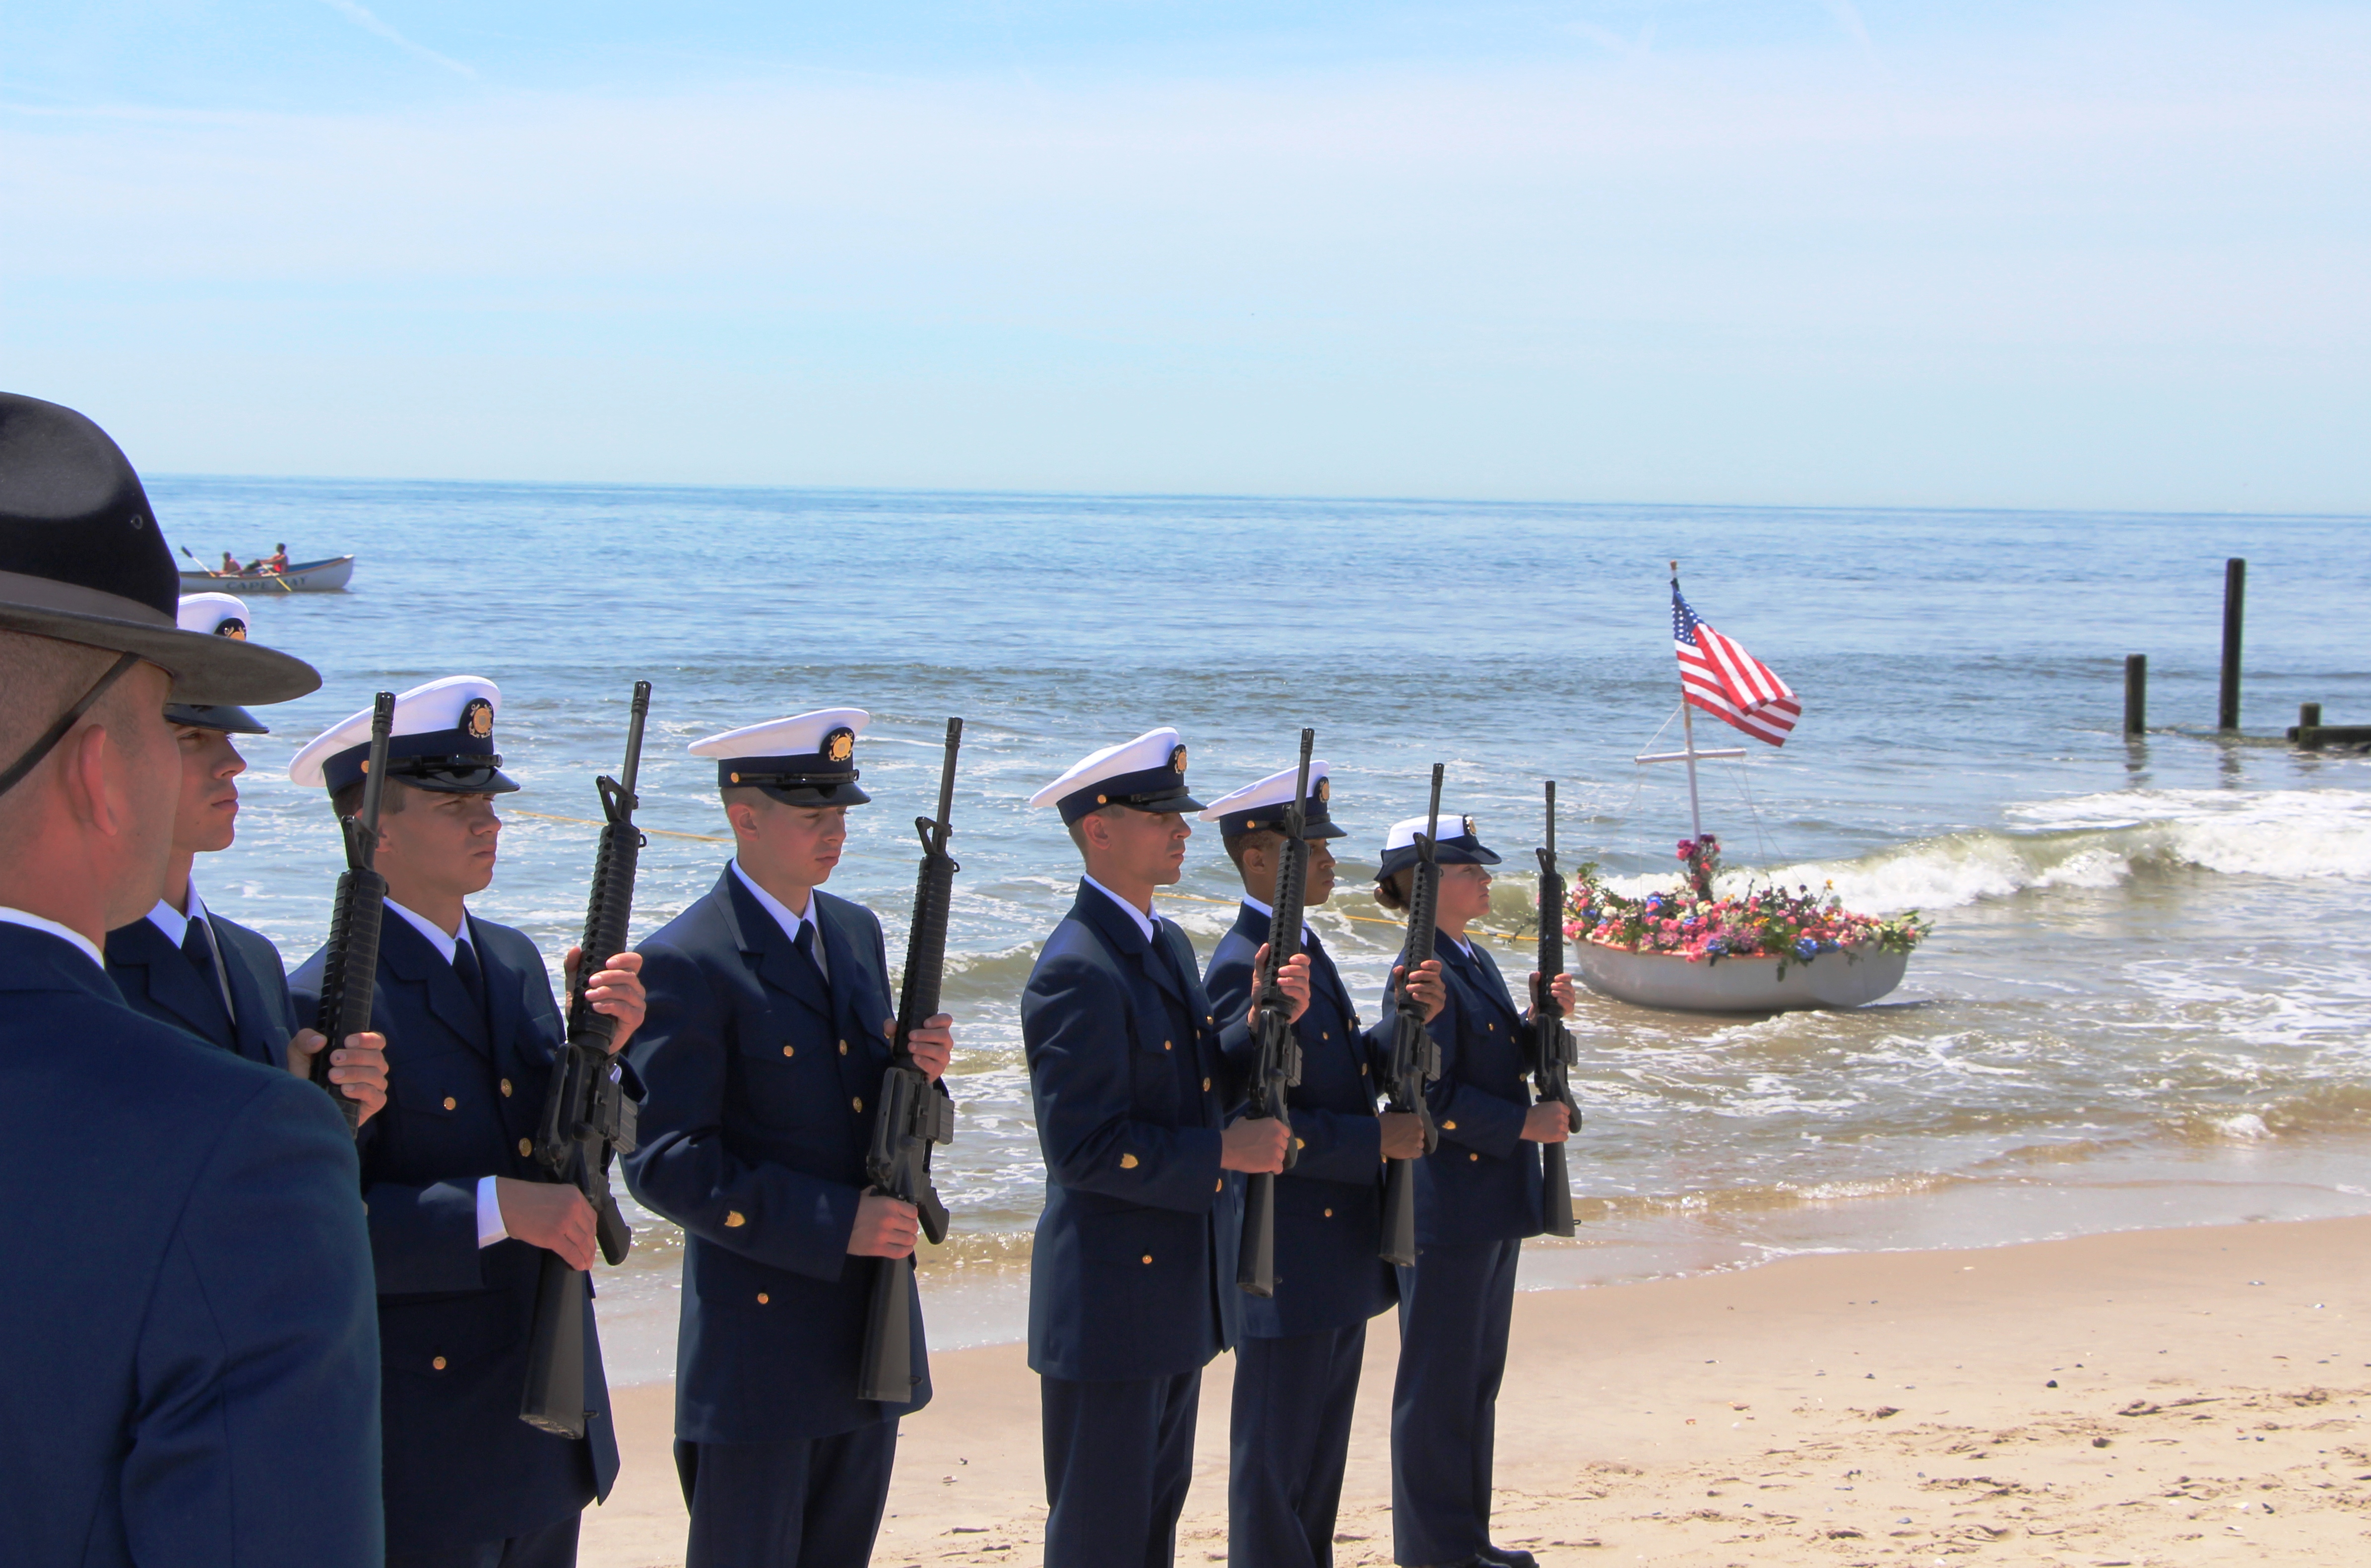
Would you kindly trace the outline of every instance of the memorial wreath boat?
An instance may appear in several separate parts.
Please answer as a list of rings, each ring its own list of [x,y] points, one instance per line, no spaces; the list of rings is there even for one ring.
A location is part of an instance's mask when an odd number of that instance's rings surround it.
[[[285,571],[229,573],[199,570],[179,571],[179,582],[182,592],[221,592],[264,594],[301,592],[335,592],[346,589],[357,559],[352,554],[290,565]]]
[[[1879,999],[1902,983],[1911,953],[1931,928],[1915,910],[1888,918],[1845,910],[1833,889],[1749,884],[1727,894],[1716,894],[1719,842],[1702,829],[1696,764],[1706,758],[1742,758],[1744,747],[1697,748],[1693,735],[1693,711],[1701,709],[1774,747],[1782,744],[1802,709],[1793,693],[1773,672],[1697,617],[1679,594],[1676,561],[1671,581],[1675,647],[1682,672],[1683,749],[1641,755],[1638,764],[1684,763],[1694,836],[1676,846],[1684,874],[1678,889],[1628,896],[1608,887],[1592,864],[1579,869],[1566,904],[1567,936],[1576,941],[1572,967],[1592,991],[1632,1005],[1672,1010],[1742,1013],[1859,1007]]]

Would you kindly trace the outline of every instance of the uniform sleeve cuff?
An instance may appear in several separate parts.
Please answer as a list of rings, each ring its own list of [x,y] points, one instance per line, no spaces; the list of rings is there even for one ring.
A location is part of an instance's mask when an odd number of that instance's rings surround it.
[[[507,1239],[508,1233],[502,1215],[495,1176],[488,1175],[479,1179],[476,1191],[476,1205],[478,1246],[482,1249]]]

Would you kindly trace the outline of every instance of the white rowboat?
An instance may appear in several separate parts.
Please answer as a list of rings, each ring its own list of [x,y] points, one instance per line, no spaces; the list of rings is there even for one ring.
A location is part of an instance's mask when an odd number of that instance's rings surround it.
[[[356,557],[348,555],[291,565],[283,573],[243,572],[235,574],[183,570],[179,575],[182,592],[227,592],[245,594],[274,594],[295,592],[333,592],[345,590],[353,570]]]
[[[1909,960],[1908,953],[1825,951],[1809,963],[1771,957],[1735,957],[1693,962],[1678,955],[1634,952],[1583,940],[1575,945],[1572,968],[1591,991],[1633,1005],[1669,1010],[1711,1012],[1761,1012],[1865,1006],[1891,992],[1903,981]]]

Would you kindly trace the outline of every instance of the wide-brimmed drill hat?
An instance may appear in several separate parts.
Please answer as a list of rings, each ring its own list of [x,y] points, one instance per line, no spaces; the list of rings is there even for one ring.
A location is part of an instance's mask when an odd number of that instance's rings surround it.
[[[116,444],[91,420],[67,408],[20,395],[0,394],[0,628],[136,656],[172,674],[171,701],[185,704],[269,704],[301,697],[319,687],[320,675],[304,661],[249,641],[182,629],[178,623],[179,575],[138,477]]]

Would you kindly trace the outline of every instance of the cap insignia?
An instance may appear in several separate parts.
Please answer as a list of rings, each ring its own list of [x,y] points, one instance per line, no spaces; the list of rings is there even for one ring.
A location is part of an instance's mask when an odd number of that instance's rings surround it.
[[[831,762],[846,762],[852,755],[854,732],[845,726],[830,731],[825,741],[823,753]]]
[[[247,624],[241,619],[233,617],[223,620],[214,629],[214,635],[245,641],[248,637]]]
[[[1314,793],[1317,801],[1322,806],[1330,801],[1330,778],[1321,777],[1317,782]]]
[[[475,739],[482,741],[491,737],[493,722],[493,709],[492,704],[484,698],[476,698],[466,704],[462,711],[460,727]]]
[[[1181,744],[1173,749],[1170,758],[1170,766],[1181,776],[1186,773],[1187,766],[1187,748]]]
[[[1466,815],[1462,818],[1463,828],[1464,835],[1468,836],[1477,836],[1477,832],[1475,820],[1471,815]]]

